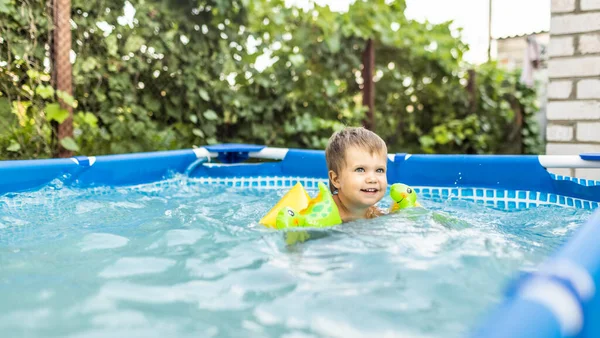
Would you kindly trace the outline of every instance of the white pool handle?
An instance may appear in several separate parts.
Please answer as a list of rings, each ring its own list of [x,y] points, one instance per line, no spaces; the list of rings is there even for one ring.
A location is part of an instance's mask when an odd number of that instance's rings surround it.
[[[541,165],[546,168],[600,168],[600,161],[592,161],[584,160],[578,155],[540,155],[539,160]]]

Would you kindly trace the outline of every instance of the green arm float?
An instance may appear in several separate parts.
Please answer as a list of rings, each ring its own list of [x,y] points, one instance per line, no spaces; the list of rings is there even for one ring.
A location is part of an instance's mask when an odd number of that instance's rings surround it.
[[[396,183],[391,186],[390,191],[390,196],[393,201],[392,205],[390,208],[390,212],[395,212],[402,209],[416,207],[420,207],[420,205],[417,201],[417,195],[415,191],[409,186],[401,183]]]
[[[337,206],[330,191],[324,183],[318,182],[319,192],[315,198],[311,199],[307,207],[300,211],[295,210],[289,207],[284,207],[278,212],[276,220],[276,228],[281,229],[293,227],[328,227],[340,224],[342,223]]]

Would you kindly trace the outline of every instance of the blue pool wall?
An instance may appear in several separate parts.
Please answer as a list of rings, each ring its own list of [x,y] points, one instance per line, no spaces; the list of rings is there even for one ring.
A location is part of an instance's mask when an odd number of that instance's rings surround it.
[[[482,194],[500,202],[509,195],[519,195],[514,199],[506,200],[505,203],[520,203],[519,207],[530,207],[531,202],[548,203],[595,210],[600,202],[600,182],[553,175],[541,166],[538,156],[482,155],[419,155],[393,154],[388,161],[388,183],[400,182],[425,189],[442,187],[441,194],[454,194],[460,190],[460,195],[468,200],[471,193],[474,201]],[[69,186],[82,187],[135,185],[159,181],[173,174],[183,174],[198,158],[193,149],[90,157],[80,156],[69,159],[56,159],[13,161],[0,161],[0,194],[38,189],[54,180],[59,179]],[[209,177],[215,179],[233,177],[283,177],[328,179],[324,151],[290,149],[283,160],[253,164],[220,164],[213,162],[196,166],[188,175],[192,177]]]

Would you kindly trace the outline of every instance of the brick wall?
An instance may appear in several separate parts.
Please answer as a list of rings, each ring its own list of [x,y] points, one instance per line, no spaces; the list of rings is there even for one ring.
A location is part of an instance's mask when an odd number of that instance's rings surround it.
[[[547,93],[548,98],[546,140],[547,140],[546,153],[562,155],[589,152],[600,152],[600,0],[552,0],[551,36],[548,50],[549,56],[548,73],[549,81]],[[600,180],[600,170],[586,169],[555,169],[551,172],[585,178]]]

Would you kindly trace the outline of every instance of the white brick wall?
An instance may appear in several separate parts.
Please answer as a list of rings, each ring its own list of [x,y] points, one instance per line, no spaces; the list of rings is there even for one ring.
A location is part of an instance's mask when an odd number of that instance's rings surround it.
[[[600,13],[584,13],[582,14],[568,14],[557,16],[553,16],[551,20],[551,35],[577,33],[590,32],[600,30]]]
[[[574,171],[573,169],[563,168],[549,168],[548,171],[557,175],[574,177],[573,176]]]
[[[600,9],[600,0],[581,0],[581,4],[580,5],[582,10],[586,11],[587,10],[596,10]]]
[[[585,34],[580,36],[578,49],[580,53],[585,54],[596,53],[600,53],[600,33],[593,33],[591,34]]]
[[[600,142],[600,122],[578,122],[577,125],[577,140],[585,142]]]
[[[554,81],[549,83],[547,93],[547,97],[550,99],[566,99],[570,96],[572,89],[572,81],[568,80],[564,81]]]
[[[585,153],[600,153],[600,0],[552,0],[552,16],[551,21],[548,70],[549,84],[547,88],[548,105],[547,103],[546,155],[571,155]],[[549,170],[558,174],[590,179],[600,180],[600,169],[561,169]]]
[[[587,169],[584,168],[580,169],[575,169],[575,177],[581,178],[585,179],[600,180],[600,169]]]
[[[579,100],[581,101],[550,101],[547,107],[547,116],[548,120],[596,120],[600,119],[600,101],[592,100],[585,101]]]
[[[548,63],[549,71],[549,78],[567,77],[600,76],[600,56],[586,56],[584,57],[579,57],[563,58],[551,59]]]
[[[571,36],[567,36],[565,37],[550,37],[550,43],[548,49],[548,54],[550,57],[557,56],[566,56],[574,54],[574,49],[573,42],[574,38]]]
[[[556,125],[549,125],[547,128],[547,132],[546,136],[548,141],[572,141],[574,133],[574,128],[570,126]]]
[[[551,6],[552,10],[552,12],[556,13],[567,12],[571,12],[576,9],[575,8],[575,0],[552,0]]]
[[[577,98],[584,99],[600,99],[600,79],[586,79],[580,80],[577,84]]]
[[[547,151],[549,154],[564,155],[577,155],[583,153],[600,153],[600,144],[592,144],[562,143],[549,143],[547,146]]]

